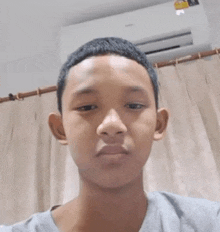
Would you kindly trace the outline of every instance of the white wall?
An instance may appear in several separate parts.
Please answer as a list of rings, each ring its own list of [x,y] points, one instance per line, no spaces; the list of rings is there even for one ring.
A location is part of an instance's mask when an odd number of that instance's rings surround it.
[[[210,27],[211,41],[213,49],[217,47],[218,48],[220,48],[220,0],[203,0],[204,9],[206,13],[209,23]]]
[[[7,97],[9,93],[16,94],[19,92],[27,92],[35,90],[39,87],[44,87],[48,86],[55,85],[57,81],[61,64],[59,60],[59,54],[55,53],[40,54],[32,57],[23,58],[16,61],[1,64],[1,70],[0,91],[0,97]]]

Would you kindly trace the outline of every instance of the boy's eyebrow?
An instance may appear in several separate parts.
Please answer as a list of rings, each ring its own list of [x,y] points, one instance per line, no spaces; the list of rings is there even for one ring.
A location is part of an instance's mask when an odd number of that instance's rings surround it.
[[[73,93],[74,98],[75,97],[79,97],[85,95],[94,94],[98,94],[99,92],[99,91],[95,89],[90,86],[91,87],[84,87],[80,89],[79,89]],[[139,86],[127,86],[125,87],[124,88],[124,92],[127,94],[137,92],[141,93],[145,95],[148,95],[146,90],[143,87]]]

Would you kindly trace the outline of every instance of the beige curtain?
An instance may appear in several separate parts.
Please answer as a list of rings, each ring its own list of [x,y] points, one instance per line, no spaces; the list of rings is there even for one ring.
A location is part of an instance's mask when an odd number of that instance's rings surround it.
[[[169,191],[183,196],[200,197],[215,201],[220,201],[220,59],[218,55],[195,61],[157,69],[160,85],[160,107],[167,107],[170,112],[170,119],[165,139],[154,143],[150,157],[144,169],[144,187],[146,192],[155,191]],[[0,224],[12,224],[27,218],[34,213],[47,210],[53,205],[65,203],[79,194],[79,178],[76,166],[70,156],[67,146],[61,146],[51,133],[47,122],[49,113],[57,110],[56,92],[52,92],[38,96],[26,98],[22,101],[13,101],[0,104]]]

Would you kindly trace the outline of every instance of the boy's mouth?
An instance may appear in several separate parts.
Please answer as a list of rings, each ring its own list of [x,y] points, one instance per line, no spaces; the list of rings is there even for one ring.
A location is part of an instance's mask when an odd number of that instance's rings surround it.
[[[124,146],[118,145],[119,146],[113,145],[110,145],[102,147],[102,149],[100,149],[100,150],[97,154],[97,156],[104,155],[108,155],[112,156],[117,155],[128,154],[128,150],[123,147]]]

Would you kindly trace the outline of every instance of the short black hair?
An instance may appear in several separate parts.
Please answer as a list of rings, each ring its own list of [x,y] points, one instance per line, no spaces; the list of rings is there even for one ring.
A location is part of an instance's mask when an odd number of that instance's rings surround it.
[[[98,38],[90,41],[83,45],[74,52],[69,55],[67,60],[61,68],[57,86],[58,86],[57,90],[58,110],[62,116],[62,96],[67,82],[67,78],[70,68],[76,65],[85,59],[89,57],[95,56],[112,54],[115,55],[119,55],[133,60],[145,67],[149,75],[153,85],[156,107],[158,110],[158,92],[159,92],[157,75],[153,67],[148,60],[145,54],[141,51],[132,43],[124,39],[116,37],[106,37],[102,38]]]

